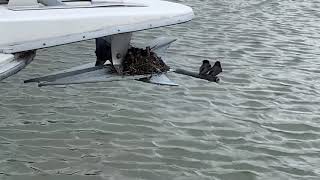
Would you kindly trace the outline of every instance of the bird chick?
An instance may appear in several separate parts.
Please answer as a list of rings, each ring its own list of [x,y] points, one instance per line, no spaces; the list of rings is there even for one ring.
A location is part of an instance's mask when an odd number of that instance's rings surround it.
[[[211,65],[209,61],[207,60],[203,60],[202,63],[201,67],[199,69],[199,75],[205,75],[210,71],[211,67]]]
[[[216,61],[213,67],[210,69],[208,74],[212,76],[216,76],[222,72],[222,67],[220,61]]]

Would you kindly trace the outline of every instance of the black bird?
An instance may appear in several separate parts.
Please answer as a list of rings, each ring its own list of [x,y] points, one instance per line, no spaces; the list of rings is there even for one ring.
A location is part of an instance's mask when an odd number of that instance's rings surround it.
[[[207,60],[203,60],[202,63],[201,67],[199,69],[199,75],[206,75],[209,71],[211,69],[211,65],[209,61]]]
[[[212,76],[216,76],[222,72],[222,67],[220,61],[216,61],[213,67],[210,69],[208,74]]]

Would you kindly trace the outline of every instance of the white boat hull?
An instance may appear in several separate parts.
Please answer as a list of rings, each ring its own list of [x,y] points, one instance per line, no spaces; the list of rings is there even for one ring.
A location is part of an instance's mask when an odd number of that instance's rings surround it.
[[[6,78],[15,74],[27,66],[34,58],[36,54],[36,52],[34,51],[27,51],[29,52],[24,52],[18,53],[14,55],[10,54],[0,54],[0,81]]]
[[[191,8],[177,3],[155,0],[123,0],[123,3],[138,3],[144,6],[122,6],[82,8],[53,9],[17,10],[11,10],[5,5],[0,6],[0,53],[12,53],[48,47],[80,41],[105,36],[148,29],[182,23],[191,20],[194,15]]]

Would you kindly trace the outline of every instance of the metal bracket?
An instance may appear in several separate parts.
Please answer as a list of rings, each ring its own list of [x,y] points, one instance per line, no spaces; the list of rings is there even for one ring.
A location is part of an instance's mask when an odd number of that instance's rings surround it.
[[[111,36],[111,43],[112,61],[114,66],[119,74],[122,74],[123,70],[122,63],[129,48],[132,35],[132,33],[125,33],[123,34],[119,34]]]

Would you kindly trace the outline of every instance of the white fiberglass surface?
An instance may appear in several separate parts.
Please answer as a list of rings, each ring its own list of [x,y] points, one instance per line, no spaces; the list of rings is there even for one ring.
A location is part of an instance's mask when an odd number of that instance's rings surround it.
[[[15,57],[11,54],[1,54],[0,52],[0,66],[4,64],[13,60],[14,58]]]
[[[22,11],[13,11],[9,10],[4,6],[0,6],[0,35],[0,46],[16,44],[38,40],[62,36],[93,31],[101,29],[105,29],[117,26],[141,23],[146,22],[155,22],[194,13],[191,8],[180,4],[163,1],[140,1],[129,0],[124,2],[139,2],[147,5],[147,7],[109,7],[87,8],[63,9],[38,10]],[[174,24],[173,22],[164,25]]]

